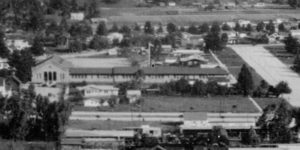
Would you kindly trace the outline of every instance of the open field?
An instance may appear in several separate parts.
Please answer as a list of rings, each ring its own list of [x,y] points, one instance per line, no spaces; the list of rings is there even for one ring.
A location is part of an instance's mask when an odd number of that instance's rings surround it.
[[[135,106],[127,105],[118,105],[113,108],[96,108],[78,107],[73,110],[78,111],[103,111],[126,112],[130,112],[131,109],[134,112],[140,112],[138,111],[147,112],[209,112],[213,113],[224,112],[232,112],[243,113],[247,112],[251,113],[254,112],[258,112],[258,110],[248,98],[239,96],[221,97],[170,97],[158,96],[156,97],[144,97],[144,101],[141,107],[134,105]],[[237,107],[233,110],[234,105]]]
[[[221,62],[225,64],[228,68],[228,69],[235,78],[238,78],[238,76],[240,72],[241,68],[243,64],[247,64],[247,62],[242,59],[239,55],[230,48],[226,48],[225,50],[218,52],[214,53],[217,55]],[[250,67],[250,71],[251,71],[255,86],[259,85],[262,78],[254,69]]]
[[[252,67],[256,70],[256,72],[260,74],[269,84],[273,86],[277,84],[281,81],[283,81],[287,82],[293,93],[284,95],[282,96],[293,106],[300,106],[300,100],[299,102],[300,92],[299,94],[300,89],[299,84],[300,86],[300,76],[292,70],[287,65],[282,62],[276,57],[274,55],[264,48],[265,45],[255,45],[257,46],[249,45],[235,45],[230,47],[238,54]]]
[[[258,21],[274,19],[279,18],[299,18],[299,12],[292,12],[280,13],[280,11],[276,12],[269,12],[265,13],[261,12],[254,12],[232,11],[226,12],[228,11],[220,11],[216,12],[212,12],[208,13],[208,12],[194,14],[190,14],[168,15],[145,15],[143,16],[135,15],[132,13],[128,15],[124,14],[121,16],[112,16],[108,17],[109,23],[126,24],[131,25],[135,23],[143,23],[147,21],[150,21],[155,24],[161,23],[166,24],[170,22],[171,22],[178,25],[182,25],[197,24],[205,22],[223,22],[238,19],[245,19],[253,21]]]
[[[169,131],[175,128],[175,126],[171,124],[167,124],[159,122],[132,121],[126,121],[128,122],[122,121],[113,121],[109,120],[105,121],[98,121],[100,120],[95,121],[91,121],[75,120],[71,120],[69,123],[68,128],[76,129],[91,130],[121,130],[126,127],[139,127],[142,125],[149,125],[155,127],[160,127],[165,131]]]

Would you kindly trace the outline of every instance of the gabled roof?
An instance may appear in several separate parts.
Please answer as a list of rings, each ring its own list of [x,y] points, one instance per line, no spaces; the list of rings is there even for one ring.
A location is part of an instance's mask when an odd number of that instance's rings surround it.
[[[37,63],[35,67],[38,67],[46,63],[50,63],[49,62],[61,68],[69,68],[73,66],[72,63],[58,56],[54,55],[55,56],[51,56],[44,60]]]

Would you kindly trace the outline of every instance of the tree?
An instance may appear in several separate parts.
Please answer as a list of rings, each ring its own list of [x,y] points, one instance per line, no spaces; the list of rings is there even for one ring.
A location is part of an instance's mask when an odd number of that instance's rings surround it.
[[[261,117],[258,119],[257,126],[261,127],[262,131],[266,131],[260,135],[264,137],[265,137],[269,135],[271,144],[272,143],[289,143],[291,140],[291,131],[289,128],[289,126],[292,120],[292,110],[290,106],[286,101],[282,100],[278,105],[270,105],[265,108],[263,113]]]
[[[85,8],[86,18],[90,18],[95,17],[99,14],[98,7],[96,0],[92,0],[92,2],[88,5],[85,6]]]
[[[69,48],[70,52],[81,52],[83,49],[83,43],[80,41],[81,40],[77,38],[73,40],[70,42]]]
[[[99,50],[103,49],[108,48],[109,45],[108,40],[107,38],[96,35],[95,35],[91,42],[90,41],[89,48]]]
[[[119,28],[117,24],[115,22],[109,31],[110,32],[118,32],[119,30]]]
[[[241,30],[241,25],[238,23],[237,22],[234,28],[234,29],[236,32],[240,32]]]
[[[280,23],[278,26],[278,30],[282,32],[286,31],[286,29],[283,23]]]
[[[190,26],[189,27],[187,31],[189,33],[193,34],[197,34],[198,32],[198,30],[196,26],[192,25]]]
[[[152,25],[150,21],[146,21],[148,22],[145,22],[144,28],[144,32],[147,34],[153,34],[154,32],[154,27],[153,29]]]
[[[177,31],[177,26],[176,25],[172,23],[168,23],[167,26],[167,30],[169,34],[171,33],[175,33],[173,32]]]
[[[34,39],[34,41],[32,47],[30,49],[31,53],[35,56],[39,56],[43,55],[45,51],[44,50],[43,43],[41,37],[36,36]]]
[[[163,33],[164,31],[163,32],[163,27],[161,23],[160,22],[159,27],[156,32],[159,33]]]
[[[251,24],[247,24],[246,29],[244,29],[248,32],[252,32],[253,30],[253,28]]]
[[[229,40],[227,33],[223,33],[221,36],[221,47],[224,48],[225,48],[228,42],[228,38]]]
[[[284,41],[285,45],[285,50],[286,48],[287,52],[294,53],[294,54],[297,53],[298,49],[299,50],[300,45],[297,39],[293,37],[291,36],[293,35],[289,35],[287,38],[286,37]]]
[[[256,30],[259,32],[264,30],[265,29],[265,25],[264,22],[259,22],[257,25]]]
[[[209,32],[210,29],[208,24],[206,23],[204,23],[199,27],[200,33],[205,33]]]
[[[275,26],[272,20],[270,20],[268,24],[266,26],[266,30],[270,32],[268,33],[271,34],[275,33]]]
[[[293,68],[296,72],[300,72],[300,60],[299,55],[297,55],[294,61]]]
[[[300,7],[300,4],[299,0],[288,0],[288,4],[293,8],[295,8]]]
[[[121,33],[125,35],[126,36],[130,36],[131,32],[131,30],[127,25],[123,25],[119,31]]]
[[[97,30],[97,35],[103,36],[107,35],[107,31],[106,24],[103,22],[102,22],[98,25]]]
[[[193,86],[192,87],[192,91],[191,89],[192,93],[190,94],[194,95],[198,95],[203,96],[207,95],[207,89],[206,84],[202,81],[196,80]]]
[[[227,147],[229,144],[228,134],[226,130],[222,127],[220,126],[216,126],[212,129],[211,133],[209,133],[208,137],[209,145],[218,145],[218,147]]]
[[[75,12],[78,11],[78,7],[79,7],[77,3],[77,0],[71,0],[71,5],[70,3],[71,7],[71,11]]]
[[[226,31],[230,31],[231,29],[231,27],[226,23],[222,25],[222,30]]]
[[[20,51],[14,51],[10,57],[9,58],[9,64],[10,66],[15,68],[16,70],[16,76],[24,83],[25,83],[31,80],[32,72],[31,68],[35,65],[35,61],[33,57],[32,56],[31,52],[28,50],[24,50]]]
[[[4,40],[4,34],[1,28],[0,33],[0,58],[8,58],[10,53],[9,49],[7,48],[5,43]]]
[[[222,43],[221,38],[220,38],[218,33],[209,32],[207,36],[206,35],[204,39],[205,41],[205,49],[208,50],[218,51],[222,50],[222,45],[221,45]]]
[[[237,87],[240,92],[245,96],[250,95],[252,91],[254,86],[253,82],[252,75],[247,66],[244,64],[241,69],[241,72],[239,73]]]
[[[134,31],[141,31],[141,30],[140,26],[136,23],[134,29]]]
[[[221,30],[220,25],[216,22],[215,21],[212,25],[211,30],[210,29],[211,33],[218,34],[219,34]]]
[[[160,39],[155,39],[153,43],[153,47],[150,48],[151,58],[152,59],[158,59],[161,54],[162,50],[162,43]]]
[[[191,87],[186,79],[182,78],[176,82],[176,91],[182,95],[183,95],[191,91]]]
[[[275,88],[276,88],[278,96],[282,94],[288,94],[292,92],[290,88],[291,87],[289,87],[287,82],[282,81],[278,83]]]

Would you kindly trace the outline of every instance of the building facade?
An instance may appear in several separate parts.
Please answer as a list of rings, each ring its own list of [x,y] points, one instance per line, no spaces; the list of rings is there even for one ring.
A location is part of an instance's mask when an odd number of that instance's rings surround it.
[[[131,81],[138,78],[137,74],[140,70],[142,73],[142,78],[144,83],[149,84],[158,84],[172,81],[177,80],[184,78],[188,80],[201,80],[205,82],[208,81],[208,78],[229,78],[228,73],[224,70],[218,67],[214,68],[186,67],[145,67],[141,68],[133,67],[125,67],[103,68],[74,68],[71,63],[59,57],[55,56],[47,59],[39,63],[34,67],[32,69],[32,83],[48,84],[49,85],[57,83],[83,82],[92,83],[103,83],[110,84]]]

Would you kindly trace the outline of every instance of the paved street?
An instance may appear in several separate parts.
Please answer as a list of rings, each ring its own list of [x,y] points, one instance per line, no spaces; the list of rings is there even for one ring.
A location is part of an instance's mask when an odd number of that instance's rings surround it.
[[[270,52],[263,48],[263,45],[255,45],[257,46],[249,45],[231,45],[233,46],[229,46],[248,63],[251,67],[255,69],[257,73],[261,75],[269,84],[274,85],[275,85],[281,81],[286,81],[289,85],[292,90],[292,93],[284,96],[293,106],[300,106],[300,76],[294,72],[277,58],[270,53]]]

